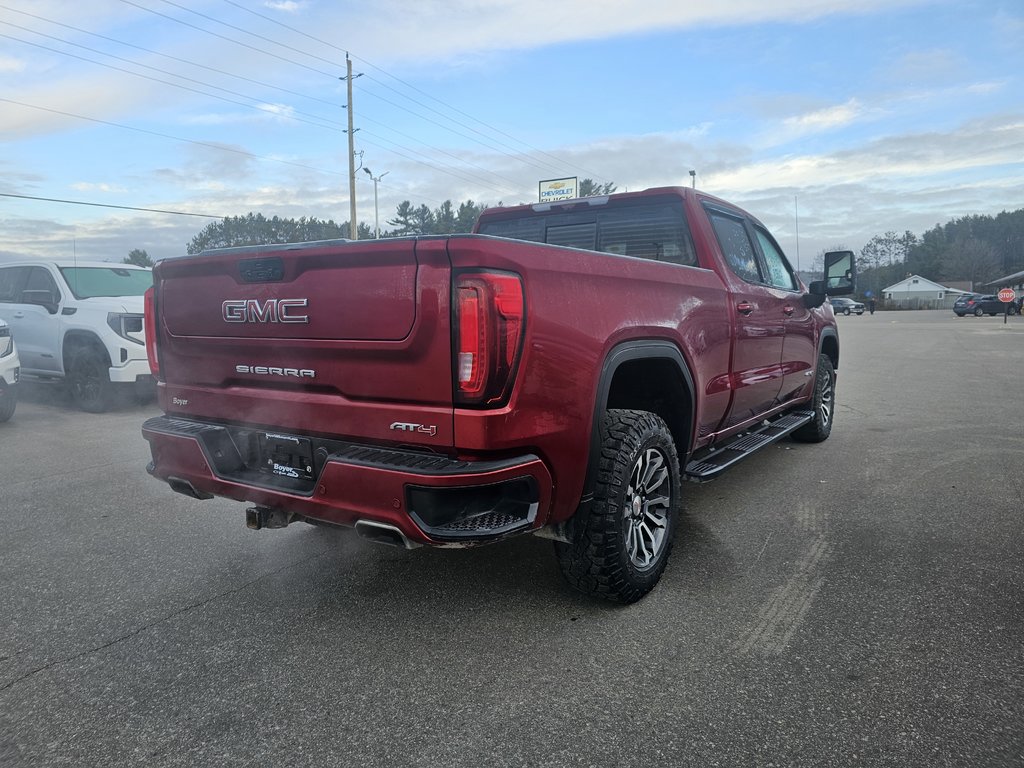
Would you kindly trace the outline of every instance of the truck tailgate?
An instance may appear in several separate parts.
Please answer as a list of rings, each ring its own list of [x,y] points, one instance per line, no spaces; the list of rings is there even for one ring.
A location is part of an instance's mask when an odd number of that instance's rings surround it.
[[[436,447],[452,445],[452,375],[450,318],[450,269],[445,238],[388,240],[240,249],[160,262],[155,271],[158,313],[157,339],[162,379],[161,402],[167,413],[265,425],[277,429]]]

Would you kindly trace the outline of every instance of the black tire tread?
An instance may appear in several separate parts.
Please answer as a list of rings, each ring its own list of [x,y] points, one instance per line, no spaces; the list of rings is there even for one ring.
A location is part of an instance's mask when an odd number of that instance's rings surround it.
[[[555,542],[556,555],[564,577],[571,586],[584,593],[616,602],[634,603],[653,589],[665,568],[672,546],[672,537],[679,499],[680,480],[678,454],[669,429],[661,418],[649,411],[612,409],[606,412],[604,423],[604,440],[601,449],[593,503],[579,511],[570,523],[570,543]],[[641,574],[631,571],[625,555],[619,500],[632,470],[632,460],[641,446],[648,444],[652,438],[657,439],[669,462],[675,496],[669,516],[669,528],[663,550],[655,567]]]
[[[830,435],[835,418],[836,402],[836,395],[834,369],[830,358],[824,354],[820,354],[816,371],[814,391],[811,404],[814,412],[814,418],[808,423],[792,432],[791,436],[796,442],[819,443],[827,439]],[[832,379],[832,411],[831,416],[827,424],[823,423],[820,413],[820,403],[827,376]]]

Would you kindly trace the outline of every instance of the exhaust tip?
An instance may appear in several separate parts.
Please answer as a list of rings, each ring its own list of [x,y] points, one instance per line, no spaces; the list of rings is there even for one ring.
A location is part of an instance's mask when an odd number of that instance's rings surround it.
[[[401,530],[392,525],[366,520],[360,520],[355,523],[355,531],[361,537],[373,542],[410,550],[420,546],[407,538]]]
[[[167,481],[171,489],[174,491],[198,500],[208,500],[213,498],[213,495],[196,489],[190,481],[181,478],[173,477],[168,477]]]

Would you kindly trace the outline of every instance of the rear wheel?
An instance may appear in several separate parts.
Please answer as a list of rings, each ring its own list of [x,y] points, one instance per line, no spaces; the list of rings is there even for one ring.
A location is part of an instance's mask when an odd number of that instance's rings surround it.
[[[977,317],[981,317],[984,315],[984,311],[979,307],[974,311],[974,315]]]
[[[109,366],[103,356],[93,349],[85,348],[75,352],[70,359],[67,379],[72,399],[81,410],[93,413],[103,413],[109,408],[112,392],[112,385],[109,379],[108,370]]]
[[[575,588],[588,594],[623,603],[633,603],[648,593],[658,582],[666,566],[671,548],[681,491],[678,455],[671,433],[663,420],[653,413],[635,410],[608,410],[603,423],[603,440],[593,503],[581,510],[569,524],[571,543],[555,543],[555,550],[564,578]]]
[[[835,393],[835,372],[830,358],[826,354],[819,355],[812,405],[814,412],[814,416],[812,420],[792,433],[792,437],[799,442],[815,443],[824,441],[829,437],[834,417]]]

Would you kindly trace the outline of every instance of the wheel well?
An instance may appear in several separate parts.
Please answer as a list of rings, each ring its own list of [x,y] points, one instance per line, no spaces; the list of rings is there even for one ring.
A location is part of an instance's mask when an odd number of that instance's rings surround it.
[[[615,370],[605,407],[609,409],[633,409],[653,412],[665,421],[671,432],[681,459],[685,461],[690,449],[691,425],[693,400],[685,379],[677,364],[672,360],[664,358],[644,358],[625,362]]]
[[[827,335],[822,339],[821,350],[821,354],[827,355],[831,360],[834,369],[839,370],[839,353],[838,340],[833,335]]]
[[[83,331],[70,331],[65,335],[62,347],[62,358],[63,368],[66,374],[71,358],[82,349],[89,349],[94,351],[110,366],[110,358],[106,349],[98,337],[91,333]]]

